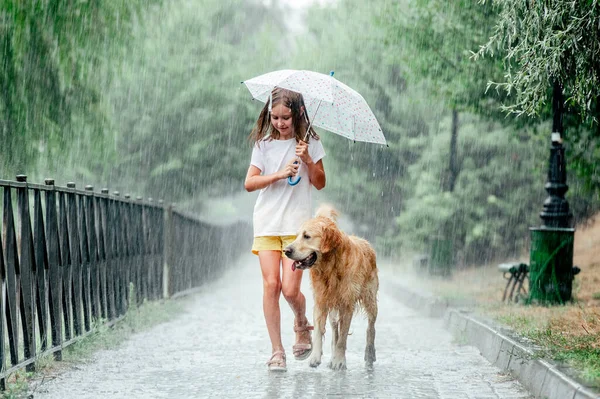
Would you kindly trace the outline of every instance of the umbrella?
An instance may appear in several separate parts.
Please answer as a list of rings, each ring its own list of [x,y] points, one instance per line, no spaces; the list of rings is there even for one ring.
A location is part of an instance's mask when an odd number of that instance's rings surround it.
[[[281,70],[264,74],[242,82],[249,90],[253,98],[263,102],[267,102],[273,89],[279,87],[297,92],[303,95],[308,114],[312,117],[312,124],[355,141],[359,141],[382,144],[387,144],[381,128],[369,106],[359,93],[333,77],[333,71],[328,75],[316,72],[303,70]]]
[[[249,90],[253,98],[266,103],[270,98],[272,91],[275,87],[287,89],[302,94],[311,125],[319,127],[352,140],[380,144],[387,144],[381,128],[369,106],[362,96],[356,91],[333,77],[333,71],[327,74],[304,70],[288,70],[270,72],[242,82]],[[288,181],[293,184],[291,177]]]

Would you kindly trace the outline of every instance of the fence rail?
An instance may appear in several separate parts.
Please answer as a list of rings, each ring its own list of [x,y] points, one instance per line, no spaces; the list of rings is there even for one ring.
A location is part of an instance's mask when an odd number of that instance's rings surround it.
[[[170,297],[198,286],[217,277],[238,254],[251,234],[250,227],[243,223],[225,226],[210,225],[163,204],[140,198],[135,199],[102,189],[99,194],[90,185],[79,191],[72,182],[65,187],[55,187],[53,179],[47,179],[44,185],[27,183],[26,175],[18,175],[16,181],[1,180],[3,210],[0,255],[0,281],[3,287],[0,296],[0,389],[5,389],[5,378],[18,369],[34,370],[36,357],[50,353],[59,361],[62,356],[62,349],[89,334],[97,324],[113,324],[124,316],[131,303]]]

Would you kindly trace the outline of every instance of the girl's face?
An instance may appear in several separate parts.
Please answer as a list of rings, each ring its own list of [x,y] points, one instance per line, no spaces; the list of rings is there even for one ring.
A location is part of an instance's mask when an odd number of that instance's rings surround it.
[[[274,105],[271,111],[271,122],[273,126],[280,134],[280,139],[290,139],[295,137],[293,126],[292,112],[291,109],[282,104]]]

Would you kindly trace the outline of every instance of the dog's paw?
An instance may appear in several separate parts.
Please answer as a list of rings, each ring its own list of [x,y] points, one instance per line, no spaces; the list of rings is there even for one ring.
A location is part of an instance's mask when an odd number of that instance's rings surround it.
[[[309,366],[312,367],[316,368],[317,367],[321,364],[321,357],[319,356],[315,356],[311,355],[309,358]]]
[[[328,365],[332,370],[346,370],[346,361],[345,356],[334,356],[331,360]]]

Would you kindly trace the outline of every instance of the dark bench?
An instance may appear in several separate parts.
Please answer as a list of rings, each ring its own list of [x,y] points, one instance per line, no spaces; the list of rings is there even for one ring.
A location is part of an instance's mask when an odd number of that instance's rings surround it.
[[[502,300],[508,302],[519,302],[529,297],[527,289],[524,283],[526,279],[529,280],[529,267],[527,264],[516,262],[511,263],[502,263],[498,265],[498,269],[503,273],[503,277],[508,280],[504,291]],[[573,277],[580,272],[580,268],[576,266],[573,266]]]
[[[525,280],[529,278],[529,268],[527,264],[516,262],[511,263],[502,263],[498,265],[498,269],[503,273],[503,277],[508,280],[504,291],[502,301],[511,302],[519,302],[528,297],[528,293],[526,285],[524,284]]]

